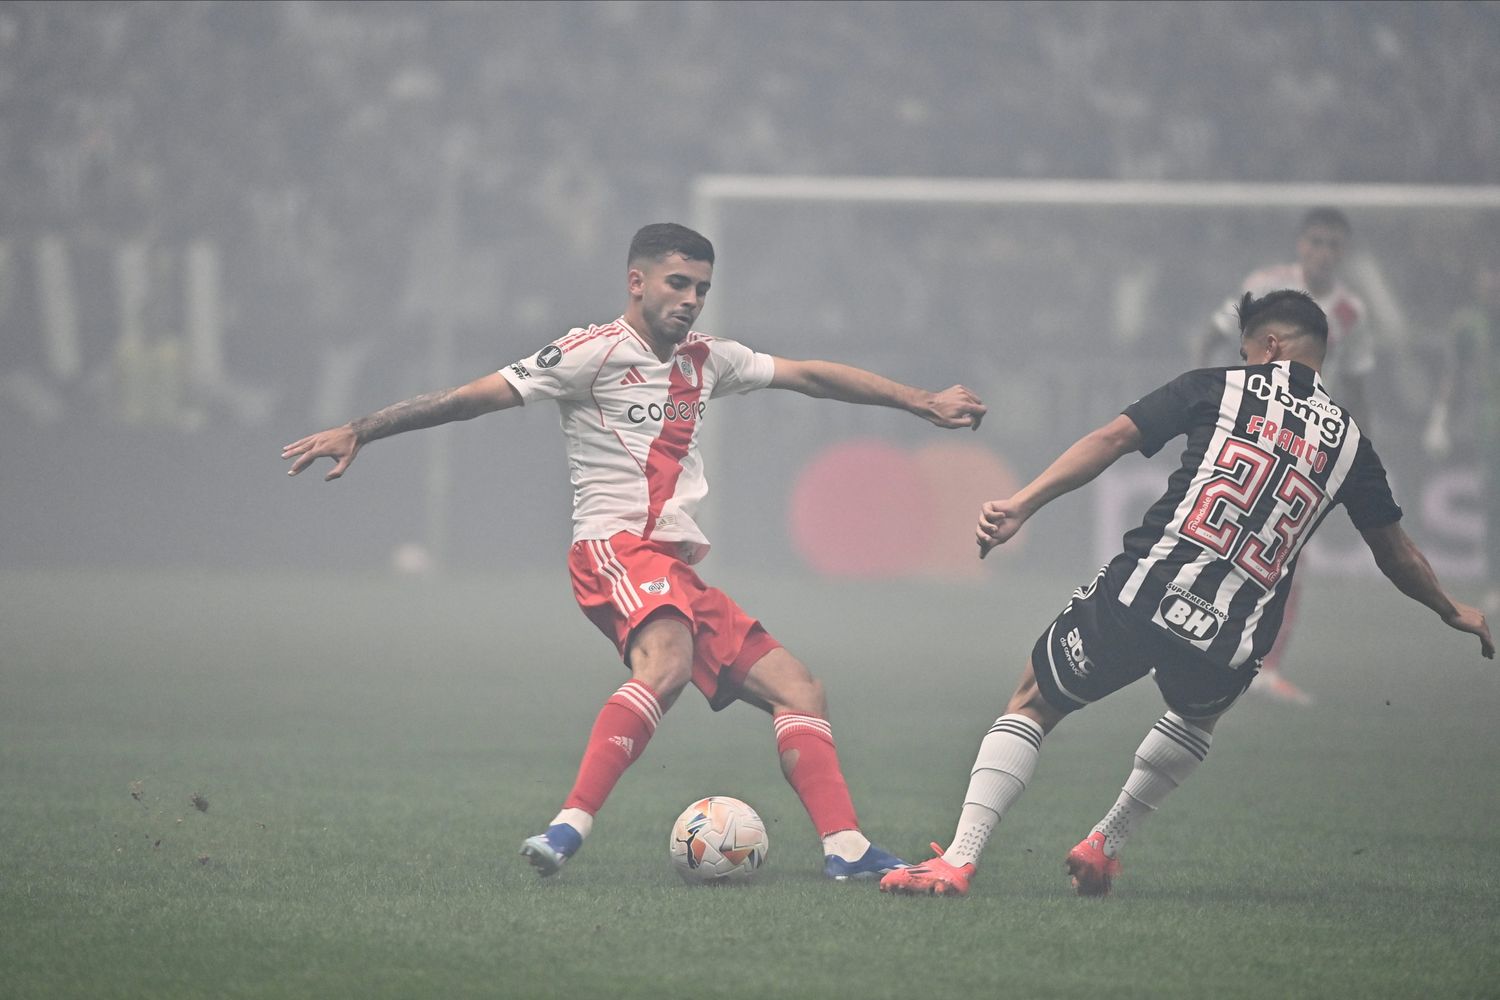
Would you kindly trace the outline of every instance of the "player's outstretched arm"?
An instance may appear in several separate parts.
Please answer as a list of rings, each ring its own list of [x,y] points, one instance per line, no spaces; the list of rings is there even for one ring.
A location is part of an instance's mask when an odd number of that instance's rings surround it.
[[[1494,647],[1489,627],[1484,615],[1476,609],[1452,600],[1445,592],[1425,556],[1405,532],[1399,521],[1382,527],[1363,530],[1361,534],[1374,556],[1378,568],[1404,594],[1433,610],[1451,628],[1477,636],[1481,643],[1481,652],[1484,657],[1494,659]]]
[[[775,369],[770,385],[774,388],[790,389],[815,398],[827,398],[855,404],[887,406],[906,410],[942,428],[979,427],[988,407],[972,392],[960,384],[935,393],[908,386],[868,371],[839,363],[823,361],[797,361],[774,357]]]
[[[1052,500],[1084,485],[1096,477],[1122,456],[1141,447],[1141,431],[1130,417],[1121,414],[1108,423],[1084,436],[1067,449],[1042,473],[1018,493],[1007,499],[988,501],[982,505],[976,536],[980,558],[984,558],[991,549],[1010,540],[1028,518]]]
[[[335,464],[324,477],[327,482],[341,477],[365,443],[407,431],[475,417],[487,413],[520,405],[521,398],[512,385],[497,371],[461,386],[422,395],[397,403],[341,426],[315,433],[283,447],[282,458],[294,460],[287,475],[295,476],[320,457],[332,458]]]

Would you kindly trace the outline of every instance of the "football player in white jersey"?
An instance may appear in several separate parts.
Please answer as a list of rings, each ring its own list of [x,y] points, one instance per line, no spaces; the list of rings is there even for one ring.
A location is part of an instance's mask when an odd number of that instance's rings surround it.
[[[1349,220],[1340,209],[1324,206],[1308,210],[1300,222],[1295,249],[1297,261],[1269,266],[1250,273],[1242,282],[1238,293],[1226,299],[1211,317],[1208,330],[1196,349],[1194,363],[1201,367],[1214,363],[1232,363],[1237,356],[1239,335],[1237,307],[1246,292],[1258,298],[1274,290],[1289,288],[1308,292],[1324,311],[1329,326],[1328,355],[1322,374],[1323,380],[1368,431],[1372,423],[1366,404],[1366,382],[1377,366],[1364,301],[1341,280],[1340,269],[1353,233]]]
[[[926,392],[844,364],[778,358],[692,330],[710,288],[715,253],[708,239],[678,224],[647,225],[635,235],[627,259],[627,309],[612,323],[575,329],[534,354],[462,386],[419,396],[285,446],[293,476],[324,456],[335,462],[324,479],[341,477],[364,444],[395,434],[552,398],[559,404],[574,489],[573,542],[568,559],[577,601],[587,617],[614,642],[631,675],[597,715],[572,791],[546,831],[524,841],[521,852],[542,876],[554,874],[580,848],[597,812],[624,771],[639,758],[664,713],[690,681],[717,711],[738,699],[769,712],[782,767],[823,841],[824,874],[836,880],[876,878],[904,863],[869,842],[860,829],[833,741],[822,684],[754,619],[721,591],[705,584],[692,568],[710,546],[693,515],[707,488],[698,451],[699,429],[718,397],[768,387],[794,390],[810,396],[904,409],[942,428],[978,428],[987,408],[973,393],[958,384],[940,392]]]
[[[1132,450],[1150,456],[1180,435],[1188,440],[1163,495],[1125,537],[1122,551],[1074,597],[1036,643],[1005,711],[982,738],[953,839],[932,860],[884,875],[881,890],[914,895],[966,895],[989,836],[1033,776],[1043,738],[1065,717],[1150,674],[1168,707],[1135,752],[1134,766],[1115,804],[1065,859],[1079,895],[1104,896],[1120,870],[1119,854],[1135,828],[1196,770],[1209,751],[1216,722],[1244,691],[1276,636],[1301,547],[1335,505],[1344,505],[1380,568],[1402,593],[1432,610],[1447,627],[1479,637],[1482,656],[1494,658],[1488,623],[1477,609],[1452,600],[1402,526],[1380,459],[1347,410],[1328,396],[1318,374],[1326,349],[1327,323],[1313,299],[1302,291],[1282,290],[1241,304],[1243,366],[1189,371],[1138,400],[1113,420],[1082,438],[1015,496],[983,504],[975,535],[982,555],[1008,540],[1047,503],[1086,484]]]
[[[1212,316],[1206,336],[1197,346],[1195,363],[1205,367],[1216,357],[1237,351],[1239,336],[1237,309],[1240,296],[1247,293],[1259,298],[1279,288],[1307,291],[1325,312],[1328,324],[1328,355],[1321,373],[1323,380],[1357,417],[1368,434],[1372,423],[1366,405],[1366,382],[1375,367],[1375,355],[1369,334],[1364,301],[1340,280],[1339,272],[1352,232],[1348,217],[1336,207],[1315,207],[1303,215],[1298,232],[1295,261],[1259,269],[1243,279],[1239,294],[1226,300]],[[1313,702],[1311,695],[1284,675],[1283,659],[1300,603],[1300,587],[1289,595],[1286,620],[1278,644],[1266,658],[1251,690],[1288,703],[1305,706]]]

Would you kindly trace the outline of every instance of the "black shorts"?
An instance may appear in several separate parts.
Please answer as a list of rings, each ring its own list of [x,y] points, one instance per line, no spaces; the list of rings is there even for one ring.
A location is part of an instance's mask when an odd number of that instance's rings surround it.
[[[1259,660],[1234,669],[1217,664],[1148,621],[1135,616],[1100,587],[1102,576],[1075,593],[1073,599],[1038,640],[1032,652],[1032,665],[1041,693],[1052,708],[1069,713],[1098,700],[1151,673],[1167,705],[1185,719],[1205,718],[1221,714],[1246,690],[1259,668]]]

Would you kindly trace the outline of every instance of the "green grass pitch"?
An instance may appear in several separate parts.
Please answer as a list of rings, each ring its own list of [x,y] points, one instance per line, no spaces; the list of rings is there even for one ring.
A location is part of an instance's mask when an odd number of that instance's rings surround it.
[[[1162,709],[1148,680],[1072,718],[1045,741],[1036,780],[997,832],[972,895],[964,900],[886,898],[871,885],[825,884],[816,837],[777,767],[768,718],[740,705],[716,716],[689,690],[614,795],[584,850],[557,879],[538,880],[515,851],[561,804],[597,706],[625,676],[607,644],[573,608],[564,573],[521,579],[420,580],[205,575],[8,574],[0,577],[0,992],[4,997],[1027,997],[1475,997],[1500,995],[1499,675],[1471,642],[1380,583],[1309,586],[1288,672],[1320,699],[1308,710],[1247,698],[1220,725],[1209,761],[1136,835],[1115,894],[1102,902],[1070,896],[1061,858],[1113,801],[1135,746]],[[847,775],[867,831],[884,846],[915,859],[951,833],[976,744],[1003,704],[1034,638],[1087,572],[1039,582],[1005,570],[983,586],[850,585],[742,577],[712,561],[704,568],[826,680]],[[667,864],[667,827],[689,801],[714,792],[751,801],[770,827],[769,864],[744,888],[684,886]]]

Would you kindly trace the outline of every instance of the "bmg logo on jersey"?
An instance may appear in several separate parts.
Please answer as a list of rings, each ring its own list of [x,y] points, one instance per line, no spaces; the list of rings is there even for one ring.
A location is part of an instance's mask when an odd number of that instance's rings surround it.
[[[1269,402],[1273,400],[1283,406],[1290,413],[1307,423],[1317,427],[1319,435],[1326,446],[1335,448],[1342,442],[1346,428],[1346,423],[1342,410],[1330,402],[1314,398],[1300,398],[1293,395],[1286,386],[1273,383],[1257,372],[1251,374],[1246,381],[1246,389],[1260,399]]]
[[[1213,609],[1198,606],[1178,594],[1168,594],[1159,605],[1159,615],[1171,631],[1190,641],[1207,641],[1217,636],[1220,626]]]

